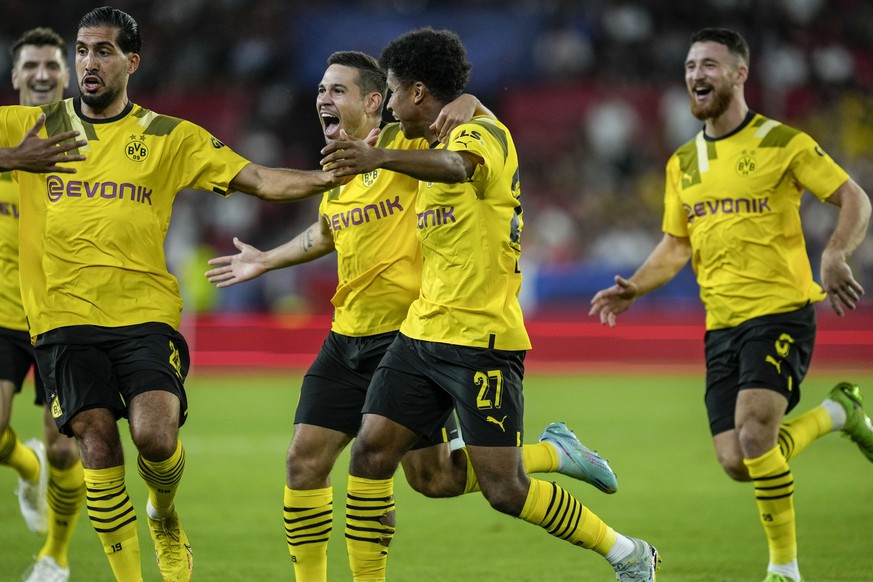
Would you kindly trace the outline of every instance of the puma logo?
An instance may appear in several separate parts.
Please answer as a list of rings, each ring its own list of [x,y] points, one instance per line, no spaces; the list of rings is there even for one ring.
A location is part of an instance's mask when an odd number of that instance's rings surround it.
[[[505,431],[504,423],[507,417],[507,414],[500,420],[498,420],[494,417],[489,415],[485,418],[486,422],[491,423],[496,425],[500,428],[502,432],[506,432]]]

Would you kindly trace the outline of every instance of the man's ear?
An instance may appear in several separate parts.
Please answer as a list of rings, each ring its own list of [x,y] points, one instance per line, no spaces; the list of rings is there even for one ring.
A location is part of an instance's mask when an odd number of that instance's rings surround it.
[[[128,58],[128,75],[133,74],[137,70],[140,63],[140,57],[138,53],[130,53],[127,58]]]
[[[420,105],[430,93],[426,85],[419,81],[413,84],[413,101],[416,105]]]
[[[377,112],[381,110],[383,102],[383,95],[379,92],[372,92],[365,97],[364,106],[365,110],[368,114],[372,114]]]

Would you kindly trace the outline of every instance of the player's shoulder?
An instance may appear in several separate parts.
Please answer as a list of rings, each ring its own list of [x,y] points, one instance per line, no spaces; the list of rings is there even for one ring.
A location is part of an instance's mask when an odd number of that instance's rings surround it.
[[[401,130],[399,122],[392,122],[386,124],[380,129],[380,133],[376,143],[376,147],[391,149],[423,149],[427,148],[427,142],[422,138],[407,138]]]
[[[195,131],[195,128],[200,128],[196,124],[182,118],[156,112],[145,107],[135,104],[130,113],[130,119],[139,125],[145,128],[144,134],[160,136],[169,135],[178,130],[188,132]]]
[[[777,148],[784,147],[796,140],[801,141],[812,140],[804,131],[775,119],[769,118],[757,112],[749,124],[749,128],[755,138],[760,140],[758,147],[773,147]]]

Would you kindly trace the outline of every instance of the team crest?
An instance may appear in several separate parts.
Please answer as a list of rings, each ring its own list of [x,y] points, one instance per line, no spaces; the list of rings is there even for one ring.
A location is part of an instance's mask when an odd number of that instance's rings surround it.
[[[61,407],[56,393],[52,395],[50,409],[53,418],[59,418],[64,414]]]
[[[379,171],[380,170],[376,169],[372,171],[364,174],[362,176],[363,183],[365,187],[369,187],[374,184],[378,176]]]
[[[142,162],[149,156],[149,149],[145,142],[145,136],[143,135],[135,136],[137,135],[130,135],[131,141],[129,141],[125,147],[125,155],[131,160],[137,162]]]
[[[744,155],[746,156],[741,157],[736,166],[737,173],[743,176],[747,176],[753,173],[757,168],[757,162],[754,158],[749,155]]]
[[[169,362],[173,368],[176,374],[180,379],[182,378],[181,367],[181,360],[179,352],[174,343],[170,339],[169,344],[170,353]]]

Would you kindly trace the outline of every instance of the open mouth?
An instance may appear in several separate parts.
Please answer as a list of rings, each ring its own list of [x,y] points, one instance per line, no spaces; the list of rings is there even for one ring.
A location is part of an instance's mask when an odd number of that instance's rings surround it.
[[[323,126],[323,132],[327,137],[331,137],[338,133],[340,128],[340,118],[329,113],[323,112],[321,114],[321,118]]]
[[[91,93],[95,92],[99,89],[102,84],[102,82],[100,78],[94,75],[89,75],[82,78],[82,88],[87,92]]]
[[[713,89],[711,86],[697,86],[693,88],[692,92],[698,100],[702,100],[707,96],[712,93]]]

